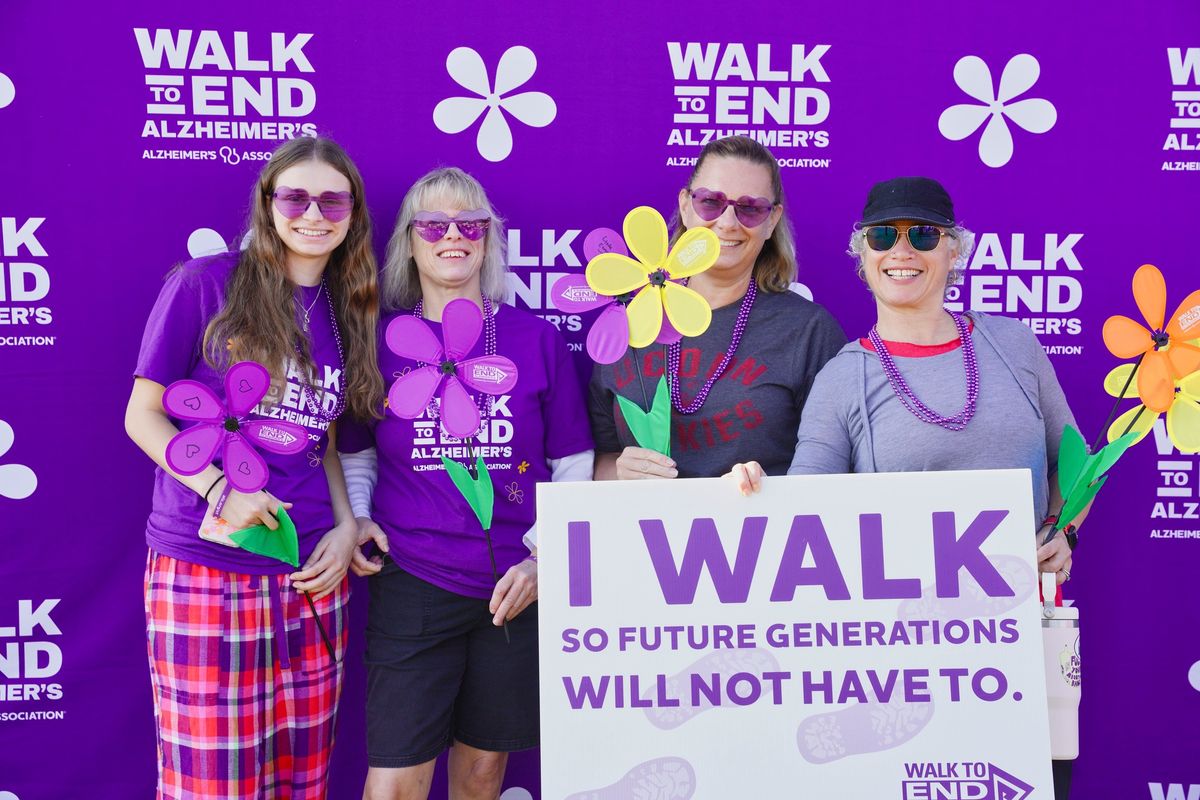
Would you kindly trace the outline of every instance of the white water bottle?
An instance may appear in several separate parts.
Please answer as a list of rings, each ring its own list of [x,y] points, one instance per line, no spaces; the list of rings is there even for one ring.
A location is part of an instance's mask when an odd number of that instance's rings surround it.
[[[1065,760],[1076,759],[1079,753],[1079,735],[1078,712],[1081,694],[1081,667],[1079,641],[1079,613],[1076,607],[1055,606],[1054,602],[1057,588],[1056,575],[1044,572],[1041,576],[1043,599],[1043,616],[1042,620],[1045,672],[1049,714],[1052,758]]]

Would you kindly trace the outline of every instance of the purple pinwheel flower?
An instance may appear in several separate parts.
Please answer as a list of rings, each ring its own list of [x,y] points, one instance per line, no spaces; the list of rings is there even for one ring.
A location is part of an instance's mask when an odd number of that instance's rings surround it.
[[[419,362],[419,366],[396,380],[388,392],[388,407],[398,416],[405,419],[415,419],[424,413],[435,393],[439,393],[441,422],[447,433],[459,439],[465,439],[477,434],[481,419],[479,409],[466,387],[490,395],[501,395],[511,390],[517,381],[517,368],[510,359],[494,354],[463,360],[476,344],[483,329],[483,318],[479,307],[470,299],[460,298],[448,303],[442,313],[442,342],[423,319],[405,315],[393,319],[385,332],[385,341],[390,350],[397,355]]]
[[[267,465],[255,446],[280,454],[295,454],[304,450],[308,442],[307,431],[299,425],[279,420],[250,420],[247,416],[266,394],[270,386],[270,373],[258,363],[245,361],[231,366],[224,377],[225,402],[203,383],[188,379],[177,381],[166,388],[162,401],[164,409],[173,417],[198,423],[174,436],[166,447],[166,463],[176,473],[186,476],[198,474],[212,463],[219,449],[228,485],[242,493],[257,492],[266,486],[269,474]]]

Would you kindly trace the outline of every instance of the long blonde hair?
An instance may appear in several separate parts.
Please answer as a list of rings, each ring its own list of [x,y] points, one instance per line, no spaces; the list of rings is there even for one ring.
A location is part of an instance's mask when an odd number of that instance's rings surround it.
[[[383,382],[377,366],[376,349],[379,306],[376,263],[371,244],[371,224],[365,200],[362,177],[353,162],[341,147],[328,138],[300,137],[281,144],[261,172],[252,192],[248,225],[250,239],[227,283],[224,307],[207,325],[202,347],[206,361],[216,369],[241,360],[253,360],[265,366],[279,382],[289,361],[296,358],[303,374],[315,376],[315,367],[308,338],[301,333],[294,314],[295,284],[288,278],[285,246],[275,229],[271,204],[277,176],[294,165],[313,160],[328,164],[349,179],[354,202],[346,238],[332,253],[325,270],[326,285],[341,334],[344,350],[344,389],[350,414],[363,420],[376,416],[383,397]]]

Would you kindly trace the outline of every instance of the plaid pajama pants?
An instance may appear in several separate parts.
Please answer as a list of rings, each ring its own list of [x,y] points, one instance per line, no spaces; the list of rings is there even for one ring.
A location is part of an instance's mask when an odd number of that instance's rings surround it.
[[[258,800],[317,800],[325,797],[346,638],[346,610],[349,594],[348,580],[315,604],[338,660],[332,661],[304,597],[291,588],[284,575],[256,576],[231,573],[149,552],[145,581],[148,650],[157,727],[159,800],[210,798]]]

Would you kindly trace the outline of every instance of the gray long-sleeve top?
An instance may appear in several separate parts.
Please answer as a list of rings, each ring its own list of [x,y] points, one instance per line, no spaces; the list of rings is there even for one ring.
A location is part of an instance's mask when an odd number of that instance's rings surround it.
[[[1033,332],[1017,320],[969,312],[974,324],[972,338],[978,361],[980,386],[976,414],[963,430],[955,432],[919,420],[903,406],[891,388],[876,354],[855,341],[848,344],[819,372],[808,397],[799,426],[797,447],[788,474],[870,473],[1029,467],[1032,473],[1034,510],[1038,520],[1046,517],[1049,499],[1048,477],[1056,471],[1059,442],[1065,425],[1076,425],[1053,368]],[[962,348],[934,356],[895,358],[899,371],[917,396],[932,410],[943,415],[958,413],[965,405],[966,387]]]

